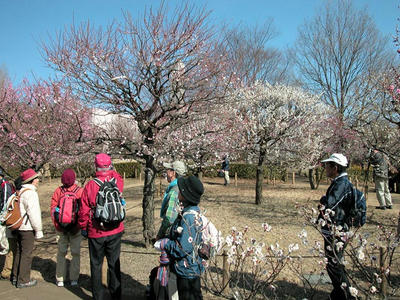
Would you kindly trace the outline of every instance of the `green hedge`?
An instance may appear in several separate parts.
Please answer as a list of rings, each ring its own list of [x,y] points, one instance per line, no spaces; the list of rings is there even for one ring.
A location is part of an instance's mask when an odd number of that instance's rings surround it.
[[[128,162],[124,163],[118,163],[114,164],[114,167],[117,172],[123,176],[124,176],[124,172],[126,178],[136,178],[136,176],[138,177],[142,169],[142,165],[140,163],[136,162]]]

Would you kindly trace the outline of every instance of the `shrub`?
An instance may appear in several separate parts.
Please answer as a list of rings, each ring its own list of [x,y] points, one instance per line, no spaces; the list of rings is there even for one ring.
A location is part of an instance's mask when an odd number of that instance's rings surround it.
[[[136,162],[124,162],[122,163],[118,163],[114,164],[114,167],[117,172],[123,176],[124,176],[124,172],[126,178],[135,178],[138,176],[142,169],[142,165],[140,163]]]

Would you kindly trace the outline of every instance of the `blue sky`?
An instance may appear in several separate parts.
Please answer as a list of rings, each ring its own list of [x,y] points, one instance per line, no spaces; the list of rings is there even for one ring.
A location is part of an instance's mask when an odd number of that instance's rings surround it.
[[[157,0],[4,0],[0,0],[0,34],[1,38],[0,51],[0,66],[4,66],[14,83],[18,83],[24,78],[41,78],[46,79],[54,72],[46,67],[40,55],[40,42],[47,40],[48,35],[54,36],[57,31],[68,25],[86,20],[97,25],[106,25],[114,19],[121,19],[122,11],[128,11],[134,16],[144,11],[145,7],[156,6],[161,2]],[[293,44],[297,35],[297,27],[303,23],[305,19],[311,19],[319,10],[326,0],[198,0],[194,2],[212,11],[210,18],[214,23],[218,24],[223,22],[236,24],[240,22],[248,25],[261,24],[271,16],[280,35],[272,41],[273,46],[284,48]],[[390,36],[394,35],[397,24],[397,19],[400,14],[400,0],[352,0],[357,8],[365,8],[374,20],[379,30],[384,34]],[[167,5],[171,7],[183,1],[166,0]]]

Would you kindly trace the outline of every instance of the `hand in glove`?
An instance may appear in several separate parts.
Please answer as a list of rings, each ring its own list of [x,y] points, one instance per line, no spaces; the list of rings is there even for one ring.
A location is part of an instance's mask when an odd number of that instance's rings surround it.
[[[163,250],[165,245],[168,241],[170,239],[165,238],[157,241],[156,241],[154,245],[155,249],[159,250],[159,251]]]

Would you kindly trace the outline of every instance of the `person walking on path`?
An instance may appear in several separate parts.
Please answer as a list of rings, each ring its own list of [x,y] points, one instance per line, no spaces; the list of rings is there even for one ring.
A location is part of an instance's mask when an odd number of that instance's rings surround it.
[[[349,228],[346,222],[349,216],[352,205],[353,197],[353,187],[348,178],[346,171],[348,164],[347,158],[343,154],[334,153],[328,159],[322,160],[326,171],[326,176],[333,180],[327,190],[326,195],[321,198],[320,203],[320,208],[321,212],[320,217],[325,225],[322,228],[322,233],[324,237],[324,243],[325,255],[328,261],[326,267],[333,286],[333,289],[330,295],[331,300],[356,299],[350,294],[350,284],[346,274],[345,268],[342,261],[346,244],[340,238],[333,236],[334,227],[338,228],[342,227],[346,232]],[[325,217],[328,213],[330,209],[333,213],[329,214],[329,218]]]
[[[377,199],[380,205],[375,208],[380,209],[384,210],[387,209],[392,209],[392,201],[390,192],[389,187],[389,161],[387,157],[383,153],[376,149],[374,149],[369,157],[371,164],[373,167],[373,174]]]
[[[224,173],[224,185],[226,186],[230,183],[229,172],[229,162],[228,155],[224,155],[223,157],[222,166],[221,164],[221,169]]]
[[[96,198],[100,188],[96,181],[91,179],[85,186],[82,194],[78,222],[81,229],[81,233],[84,237],[88,237],[91,275],[91,282],[93,299],[100,300],[104,299],[104,290],[102,284],[102,265],[105,256],[108,264],[108,286],[113,300],[121,299],[121,283],[120,260],[121,239],[124,229],[124,223],[120,222],[116,227],[106,228],[97,220],[93,216],[96,205]],[[124,184],[121,175],[113,170],[110,156],[104,153],[101,153],[95,156],[95,164],[96,170],[95,177],[103,182],[110,179],[115,178],[118,189],[122,193]]]
[[[160,214],[161,219],[162,217],[162,222],[157,235],[156,240],[158,240],[164,237],[168,236],[170,228],[176,219],[178,215],[179,207],[179,201],[178,197],[179,189],[177,184],[178,178],[186,174],[186,168],[185,164],[181,161],[176,160],[172,163],[163,163],[164,168],[166,168],[167,180],[169,184],[165,191],[161,207]]]
[[[79,203],[82,195],[83,189],[76,184],[76,173],[71,169],[66,169],[61,176],[61,181],[62,185],[55,190],[51,199],[50,211],[53,223],[58,234],[58,247],[56,269],[56,280],[57,286],[61,287],[64,286],[64,282],[66,274],[66,257],[69,246],[72,258],[70,265],[69,277],[71,286],[77,286],[80,273],[80,249],[82,237],[77,221],[70,224],[66,227],[62,227],[55,217],[60,213],[59,209],[61,200],[69,197],[74,203],[71,208],[79,207]]]
[[[32,169],[28,169],[20,174],[22,182],[20,201],[20,210],[23,222],[19,229],[13,232],[16,237],[17,247],[13,262],[12,273],[12,283],[18,288],[23,288],[35,286],[37,284],[37,280],[30,278],[32,261],[32,254],[34,246],[34,240],[43,238],[41,212],[38,193],[37,190],[39,183],[39,175]]]
[[[11,280],[11,273],[13,253],[15,250],[15,241],[8,237],[10,234],[6,232],[8,231],[5,226],[1,225],[0,224],[2,232],[5,236],[8,243],[8,248],[2,249],[1,261],[0,263],[2,267],[1,271],[0,280]],[[5,177],[4,171],[0,166],[0,212],[6,211],[6,204],[8,199],[12,194],[13,190],[11,184],[7,181]]]
[[[168,258],[171,262],[171,266],[170,270],[177,276],[177,287],[180,300],[198,300],[203,299],[201,291],[201,282],[200,277],[204,269],[201,259],[197,252],[198,247],[202,241],[202,236],[201,231],[202,225],[198,218],[200,211],[198,206],[201,196],[204,191],[203,185],[197,177],[193,176],[183,177],[178,178],[179,198],[184,208],[182,212],[176,220],[172,228],[168,239],[163,239],[156,242],[155,248],[166,252]]]

